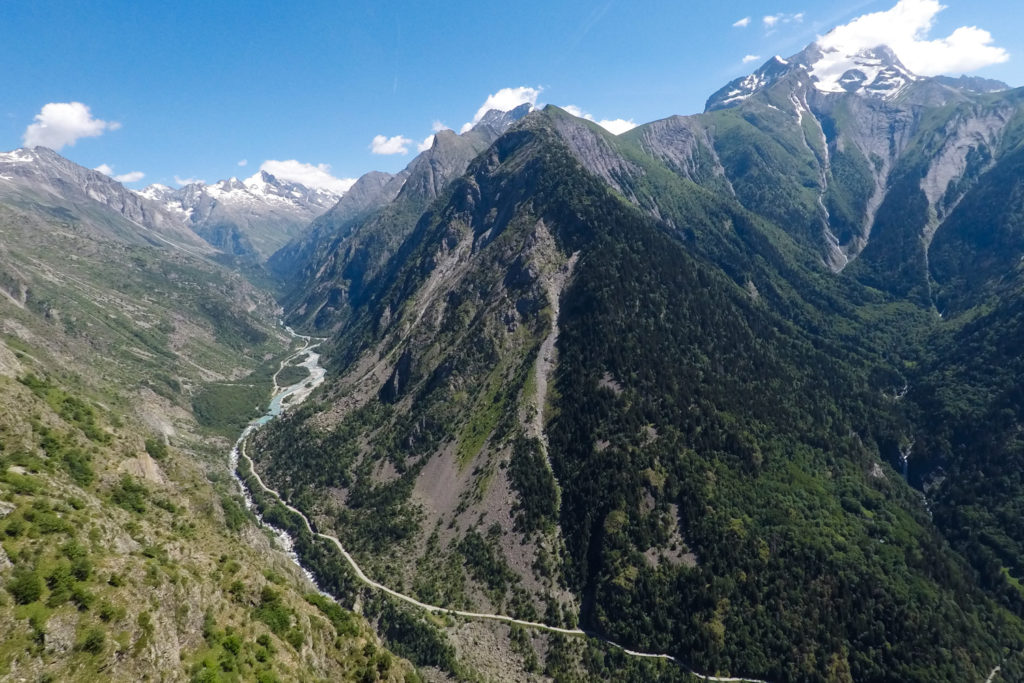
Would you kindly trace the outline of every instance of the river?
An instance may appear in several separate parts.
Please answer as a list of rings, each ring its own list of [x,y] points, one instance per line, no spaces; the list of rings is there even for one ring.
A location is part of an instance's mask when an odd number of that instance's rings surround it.
[[[248,488],[238,474],[240,451],[246,439],[256,430],[288,410],[300,405],[324,380],[327,371],[320,365],[320,354],[315,352],[320,342],[313,343],[313,338],[297,334],[289,326],[285,330],[294,338],[304,340],[304,346],[284,359],[273,377],[275,389],[266,413],[253,421],[244,429],[232,448],[229,458],[231,473],[242,492],[246,508],[253,512],[260,524],[271,531],[278,543],[318,590],[327,597],[332,597],[320,590],[314,576],[302,564],[294,548],[294,540],[288,532],[265,521],[254,501]],[[294,384],[283,387],[278,386],[277,377],[284,368],[304,356],[304,360],[299,365],[309,370],[309,376]]]

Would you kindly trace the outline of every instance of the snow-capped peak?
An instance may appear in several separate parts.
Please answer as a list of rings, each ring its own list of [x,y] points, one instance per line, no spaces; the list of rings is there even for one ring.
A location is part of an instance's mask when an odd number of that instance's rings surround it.
[[[860,50],[853,54],[848,54],[838,48],[819,42],[803,53],[807,58],[805,65],[815,88],[822,92],[841,93],[845,92],[879,97],[889,99],[899,94],[906,85],[919,79],[908,71],[890,48],[883,46]]]
[[[310,220],[335,204],[339,198],[337,194],[321,189],[311,189],[297,183],[283,181],[264,171],[259,171],[254,175],[243,180],[233,177],[209,184],[191,183],[176,190],[161,184],[154,184],[138,192],[140,196],[160,203],[166,209],[182,216],[193,223],[202,223],[216,216],[235,214],[250,216],[266,215],[293,216],[299,222]]]
[[[789,59],[774,56],[748,76],[735,79],[710,97],[706,109],[710,111],[735,106],[784,77],[796,71],[805,74],[812,87],[819,91],[829,93],[847,93],[889,99],[898,95],[910,84],[920,79],[908,70],[889,47],[882,45],[867,49],[860,49],[852,54],[828,40],[826,36]]]
[[[155,183],[135,193],[142,197],[154,201],[162,201],[175,192],[173,188],[159,183]]]
[[[25,148],[21,148],[8,152],[0,153],[0,162],[9,163],[28,163],[34,161],[35,159],[30,150]]]
[[[735,106],[755,93],[772,84],[791,70],[790,62],[778,56],[774,56],[748,76],[735,79],[710,97],[707,104],[707,110],[720,109]]]
[[[244,180],[243,183],[250,191],[260,193],[267,193],[270,187],[280,185],[276,177],[262,170]]]

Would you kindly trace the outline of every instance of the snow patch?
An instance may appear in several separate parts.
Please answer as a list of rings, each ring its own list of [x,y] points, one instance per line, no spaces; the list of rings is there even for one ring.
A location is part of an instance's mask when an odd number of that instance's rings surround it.
[[[819,49],[819,58],[808,66],[813,85],[819,91],[833,93],[854,93],[860,95],[868,95],[889,99],[896,97],[904,88],[919,79],[905,69],[887,48],[881,47],[867,50],[862,50],[852,55],[846,54],[835,48]]]
[[[36,160],[34,156],[26,150],[22,149],[18,149],[11,152],[4,153],[0,153],[0,162],[15,163],[30,163]]]

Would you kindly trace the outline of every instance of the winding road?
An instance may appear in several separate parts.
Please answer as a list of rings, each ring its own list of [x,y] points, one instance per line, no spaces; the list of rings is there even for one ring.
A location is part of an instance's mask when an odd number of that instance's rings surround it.
[[[390,588],[368,577],[336,536],[315,531],[309,520],[302,511],[290,505],[277,491],[266,484],[256,471],[254,463],[245,449],[248,438],[254,430],[266,423],[285,410],[286,406],[278,399],[286,395],[294,397],[287,407],[298,405],[323,381],[325,373],[319,365],[319,356],[311,352],[318,344],[310,345],[312,338],[296,334],[290,328],[286,328],[290,333],[306,342],[302,348],[291,354],[281,363],[281,367],[304,353],[309,355],[305,364],[310,369],[312,379],[307,378],[292,386],[283,388],[277,385],[277,372],[274,376],[276,410],[273,406],[268,414],[246,427],[236,444],[232,454],[247,461],[252,477],[263,491],[275,497],[286,509],[300,517],[310,534],[332,543],[346,560],[359,580],[370,587],[420,609],[436,614],[455,616],[470,619],[496,621],[564,635],[589,637],[598,640],[618,649],[630,656],[671,661],[691,675],[702,680],[726,683],[768,683],[762,679],[734,677],[720,677],[696,672],[672,655],[634,651],[627,648],[598,634],[577,628],[566,628],[514,618],[506,615],[465,611],[427,604]],[[239,477],[244,486],[245,480]]]

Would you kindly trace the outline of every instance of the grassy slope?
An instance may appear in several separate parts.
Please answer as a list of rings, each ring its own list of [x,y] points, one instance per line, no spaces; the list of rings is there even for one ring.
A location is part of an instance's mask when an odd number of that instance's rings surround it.
[[[157,676],[181,680],[402,679],[413,673],[407,664],[382,649],[365,620],[322,603],[292,563],[270,543],[241,504],[226,468],[229,441],[201,435],[188,409],[206,382],[237,380],[287,348],[267,319],[246,311],[272,310],[270,302],[225,270],[176,252],[124,244],[99,237],[71,222],[62,223],[0,205],[0,285],[8,296],[0,296],[0,539],[6,561],[0,560],[0,629],[0,675],[53,680],[138,679]]]

